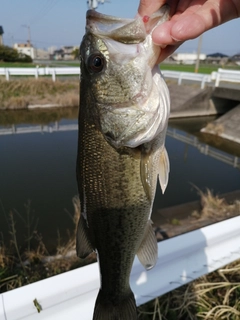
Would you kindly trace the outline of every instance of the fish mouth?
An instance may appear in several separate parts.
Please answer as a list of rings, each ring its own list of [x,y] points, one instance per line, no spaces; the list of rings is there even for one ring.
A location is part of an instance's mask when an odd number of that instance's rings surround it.
[[[88,10],[86,16],[86,33],[90,32],[91,33],[99,36],[106,37],[125,43],[138,43],[143,42],[148,34],[152,33],[156,26],[160,24],[169,19],[169,15],[170,9],[169,5],[165,4],[155,13],[149,17],[148,21],[143,21],[142,17],[138,15],[133,19],[120,18],[118,17],[102,14],[94,10]]]
[[[145,39],[147,34],[146,33],[145,27],[142,19],[125,19],[107,15],[102,14],[97,12],[93,10],[88,10],[86,17],[87,20],[86,25],[86,31],[103,38],[108,38],[119,41],[119,42],[126,43],[130,44],[143,42]]]

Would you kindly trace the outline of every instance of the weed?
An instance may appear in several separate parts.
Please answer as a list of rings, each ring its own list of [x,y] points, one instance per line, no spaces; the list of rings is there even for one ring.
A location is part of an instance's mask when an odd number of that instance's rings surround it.
[[[44,243],[41,236],[35,230],[37,220],[32,216],[30,202],[25,205],[26,211],[25,216],[20,215],[16,210],[9,212],[9,226],[11,237],[11,242],[8,248],[1,243],[0,246],[0,292],[3,292],[20,287],[26,284],[31,283],[58,274],[65,272],[96,261],[96,257],[95,254],[91,254],[88,258],[83,261],[76,256],[75,249],[75,233],[71,234],[67,243],[62,243],[60,235],[56,249],[55,255],[50,256]],[[18,243],[15,219],[15,215],[19,216],[22,221],[24,222],[26,230],[25,247],[20,249]],[[74,197],[73,200],[74,212],[69,214],[76,227],[80,212],[80,206],[78,197]],[[34,248],[31,244],[33,239],[37,244]]]
[[[51,79],[42,79],[25,79],[8,81],[4,80],[0,80],[1,93],[0,96],[0,109],[26,109],[29,105],[38,104],[59,104],[62,106],[74,106],[74,107],[79,105],[79,81],[59,81],[53,82]]]

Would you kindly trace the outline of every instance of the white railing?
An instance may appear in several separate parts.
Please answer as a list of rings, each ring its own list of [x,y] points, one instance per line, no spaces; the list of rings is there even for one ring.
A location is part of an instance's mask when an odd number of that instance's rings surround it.
[[[206,83],[211,83],[212,79],[211,80],[211,75],[207,74],[196,73],[188,72],[182,72],[174,71],[162,70],[162,74],[163,74],[165,78],[175,79],[178,81],[178,85],[181,85],[183,81],[184,80],[198,82],[200,82],[202,90],[204,88]]]
[[[209,273],[226,265],[240,258],[240,216],[239,216],[166,240],[158,243],[158,261],[155,267],[149,271],[145,271],[137,258],[134,262],[130,280],[131,286],[136,298],[137,305],[143,304],[155,298],[192,281],[205,274]],[[82,320],[91,320],[95,301],[100,286],[99,279],[99,270],[96,262],[88,266],[84,267],[56,276],[4,293],[0,295],[0,320],[18,320],[22,319],[41,320],[73,320],[78,318]],[[42,310],[39,314],[33,302],[36,298]]]
[[[222,81],[225,82],[240,83],[240,71],[234,70],[232,70],[222,69],[220,67],[214,76],[216,76],[215,85],[217,87],[218,87],[220,82]]]
[[[44,67],[46,68],[41,68],[35,67],[37,68],[0,68],[0,76],[5,76],[6,80],[8,81],[10,80],[10,76],[33,76],[37,79],[40,76],[51,76],[53,81],[56,81],[56,76],[59,75],[75,75],[79,76],[80,74],[80,67],[64,67],[60,68],[60,67],[56,68]]]
[[[177,80],[178,84],[181,85],[185,81],[197,82],[200,83],[202,90],[206,84],[212,84],[219,87],[220,82],[240,83],[240,71],[236,70],[231,70],[223,69],[219,68],[218,71],[215,71],[210,74],[206,74],[189,72],[184,72],[165,70],[161,70],[165,78],[173,79]],[[41,68],[35,67],[37,68],[0,68],[0,76],[5,76],[6,80],[10,81],[10,76],[34,76],[36,79],[40,76],[51,76],[53,81],[56,81],[56,76],[71,75],[75,75],[80,76],[80,67],[49,67]]]

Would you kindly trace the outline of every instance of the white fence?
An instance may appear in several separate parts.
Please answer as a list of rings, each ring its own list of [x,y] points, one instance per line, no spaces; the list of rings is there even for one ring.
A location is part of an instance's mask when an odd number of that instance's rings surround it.
[[[49,67],[41,68],[35,67],[37,68],[0,68],[0,76],[5,76],[6,80],[8,81],[10,80],[10,76],[33,76],[37,79],[40,76],[51,76],[53,81],[56,81],[56,76],[59,75],[75,75],[79,76],[80,74],[80,67],[65,67],[51,68]]]
[[[211,84],[217,86],[222,82],[240,83],[240,71],[223,69],[219,68],[217,72],[213,72],[210,74],[206,74],[187,72],[182,72],[166,70],[161,70],[165,78],[178,80],[177,81],[180,86],[184,81],[188,81],[200,83],[202,90],[206,84]],[[34,76],[36,79],[40,76],[51,76],[53,81],[56,81],[56,76],[71,75],[75,75],[80,76],[80,67],[64,67],[52,68],[48,67],[44,68],[37,68],[0,68],[0,76],[5,76],[6,80],[10,81],[10,76]]]
[[[162,70],[162,74],[163,74],[165,78],[176,79],[178,83],[178,85],[181,85],[183,81],[184,80],[198,82],[200,82],[202,90],[204,88],[206,83],[211,83],[212,81],[211,75],[207,74],[196,73],[188,72],[180,72],[176,71]]]
[[[163,241],[158,243],[158,261],[155,267],[149,271],[145,270],[137,259],[134,262],[130,280],[131,286],[136,298],[137,305],[143,304],[161,295],[185,284],[203,275],[211,272],[222,267],[227,264],[240,258],[240,218],[239,216]],[[73,320],[77,319],[86,320],[91,320],[95,301],[100,286],[99,275],[99,270],[96,262],[88,266],[84,267],[56,276],[4,293],[0,295],[0,320],[18,320],[22,319],[29,320]],[[36,298],[42,309],[39,314],[33,302]]]
[[[240,83],[240,71],[235,70],[231,70],[221,69],[221,68],[214,74],[215,80],[215,86],[217,86],[218,87],[220,82],[223,81],[225,82]]]

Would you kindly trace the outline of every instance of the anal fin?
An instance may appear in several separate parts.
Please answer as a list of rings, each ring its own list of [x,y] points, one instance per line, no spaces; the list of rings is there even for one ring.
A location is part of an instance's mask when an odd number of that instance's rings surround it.
[[[152,222],[153,221],[149,220],[146,227],[143,239],[138,250],[137,255],[139,260],[144,267],[148,270],[155,266],[158,256],[158,249],[156,237],[154,231],[152,227]]]
[[[85,218],[84,218],[82,214],[81,213],[80,218],[78,224],[76,236],[76,247],[77,255],[78,257],[83,259],[87,257],[88,255],[94,251],[94,249],[91,243],[89,238],[88,229]]]

